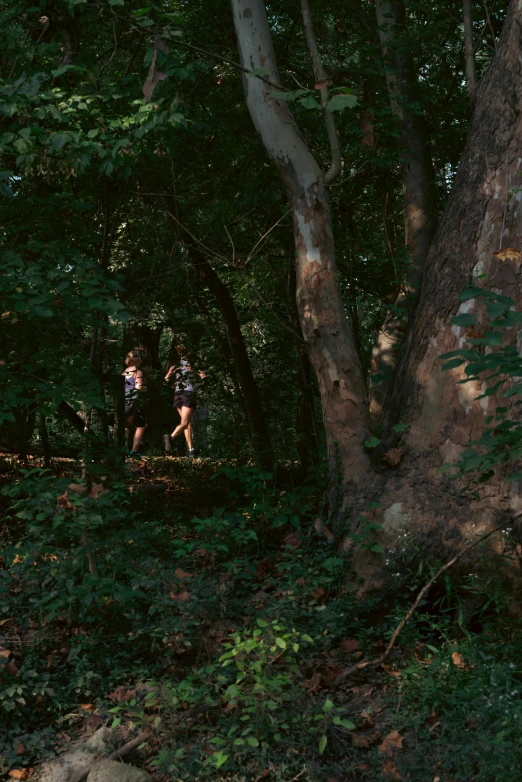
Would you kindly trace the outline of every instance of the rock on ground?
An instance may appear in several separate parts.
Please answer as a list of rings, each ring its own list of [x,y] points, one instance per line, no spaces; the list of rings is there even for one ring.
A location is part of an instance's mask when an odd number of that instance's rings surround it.
[[[149,774],[133,767],[117,761],[111,760],[103,760],[91,771],[86,782],[148,782],[153,779]]]
[[[68,752],[60,757],[41,765],[35,777],[35,782],[69,782],[78,773],[88,767],[94,766],[88,776],[88,782],[149,782],[152,778],[149,774],[118,761],[104,760],[103,755],[109,754],[114,748],[110,746],[111,730],[107,728],[101,728],[84,742],[76,745]],[[99,762],[95,762],[100,758]]]

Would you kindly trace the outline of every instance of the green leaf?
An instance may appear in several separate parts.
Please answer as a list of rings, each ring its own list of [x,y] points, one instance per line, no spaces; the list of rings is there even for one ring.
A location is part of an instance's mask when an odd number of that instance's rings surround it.
[[[280,648],[284,650],[288,647],[287,646],[286,642],[283,638],[279,637],[277,637],[276,640],[276,645]]]
[[[257,617],[256,621],[259,627],[264,628],[268,626],[268,622],[265,621],[265,620],[258,618]]]
[[[350,94],[340,94],[332,97],[328,102],[327,106],[330,111],[342,111],[347,108],[351,108],[355,107],[358,101],[357,96]]]
[[[476,315],[464,313],[458,315],[454,317],[452,323],[455,325],[462,327],[474,325],[476,322]]]
[[[321,105],[317,100],[311,96],[307,96],[307,97],[300,99],[299,102],[300,105],[307,109],[316,110],[321,110]]]
[[[283,514],[277,514],[274,518],[272,525],[272,529],[275,528],[282,526],[288,522],[288,516],[287,516]]]
[[[324,754],[323,753],[327,745],[327,736],[323,735],[320,740],[318,746],[320,754]]]
[[[349,731],[354,731],[356,730],[356,726],[353,722],[349,720],[344,719],[339,723]]]
[[[123,6],[125,5],[124,0],[109,0],[109,5],[112,6]]]
[[[259,746],[259,742],[257,738],[253,737],[248,737],[247,740],[246,739],[248,745],[252,747],[257,747]]]
[[[469,286],[460,293],[459,300],[462,302],[484,295],[484,289],[474,286]]]
[[[378,438],[374,437],[364,442],[365,447],[371,449],[377,447],[381,442],[382,441]]]
[[[322,709],[325,714],[330,712],[332,711],[334,707],[334,703],[329,699],[327,699],[325,703],[322,708]]]
[[[410,426],[410,424],[400,423],[393,426],[393,430],[398,433],[400,433],[404,432],[408,430]]]
[[[385,551],[382,546],[379,545],[379,544],[375,544],[371,546],[370,550],[375,553],[383,554],[386,552]]]

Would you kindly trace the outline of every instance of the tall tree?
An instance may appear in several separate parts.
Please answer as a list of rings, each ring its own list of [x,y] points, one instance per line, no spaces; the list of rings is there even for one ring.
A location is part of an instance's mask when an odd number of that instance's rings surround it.
[[[281,84],[265,6],[263,0],[232,0],[232,9],[242,67],[250,72],[266,74],[263,78],[244,74],[243,81],[248,109],[268,154],[278,171],[283,183],[291,208],[296,252],[296,296],[303,335],[318,379],[328,450],[331,500],[335,502],[336,490],[340,488],[342,497],[367,485],[370,465],[364,446],[369,430],[368,406],[363,372],[351,329],[344,310],[336,261],[330,206],[323,173],[302,137],[285,100],[272,94]]]

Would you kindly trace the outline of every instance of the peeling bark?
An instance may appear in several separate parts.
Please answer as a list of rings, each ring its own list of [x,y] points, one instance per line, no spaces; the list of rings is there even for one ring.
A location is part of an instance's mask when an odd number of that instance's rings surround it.
[[[336,262],[330,208],[322,171],[302,138],[286,102],[271,97],[272,89],[260,79],[243,76],[247,103],[252,119],[270,158],[277,168],[285,188],[292,212],[296,253],[296,296],[302,331],[318,381],[328,448],[331,510],[342,508],[345,499],[336,504],[337,489],[343,497],[367,487],[371,482],[372,472],[364,446],[369,430],[367,396],[362,369],[351,329],[344,312]],[[265,5],[261,0],[232,0],[232,9],[242,66],[254,71],[263,68],[271,83],[280,83]]]
[[[416,537],[423,551],[444,558],[468,540],[486,532],[501,521],[501,515],[520,511],[522,503],[518,484],[506,485],[500,473],[491,483],[476,485],[477,499],[470,501],[459,496],[459,485],[439,473],[440,465],[457,461],[470,440],[479,439],[488,415],[501,401],[493,396],[478,401],[477,396],[485,389],[477,382],[458,385],[464,374],[462,367],[443,373],[439,355],[464,345],[467,331],[451,324],[456,313],[476,311],[485,326],[485,314],[474,299],[461,304],[459,294],[469,283],[491,288],[513,298],[520,308],[522,299],[518,264],[508,260],[500,263],[492,254],[501,246],[520,247],[522,243],[521,193],[509,191],[519,186],[522,161],[522,134],[521,51],[522,1],[512,0],[495,59],[478,88],[474,116],[452,194],[431,249],[421,287],[420,300],[405,343],[405,350],[393,381],[383,415],[386,448],[394,442],[392,426],[401,421],[412,425],[407,435],[402,437],[403,462],[393,472],[383,475],[380,493],[383,510],[375,518],[383,524],[386,550],[395,549],[400,530],[407,529]],[[512,576],[520,570],[520,546],[511,552],[511,560],[503,557],[503,543],[496,541],[492,556],[497,552],[498,573]],[[360,575],[377,587],[376,574],[382,574],[382,563],[362,553],[356,566]]]

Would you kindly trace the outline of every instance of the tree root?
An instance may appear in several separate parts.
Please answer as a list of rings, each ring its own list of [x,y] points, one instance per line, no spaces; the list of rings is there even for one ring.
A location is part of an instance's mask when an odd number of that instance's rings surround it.
[[[382,664],[387,658],[394,647],[399,636],[406,624],[413,615],[424,595],[443,573],[453,566],[458,561],[468,552],[480,543],[508,525],[510,525],[522,517],[521,513],[499,525],[462,550],[442,567],[420,591],[412,605],[395,630],[385,651],[382,655],[373,660],[364,660],[346,669],[340,673],[332,683],[332,688],[336,688],[351,675],[359,670],[369,667],[376,667]]]

